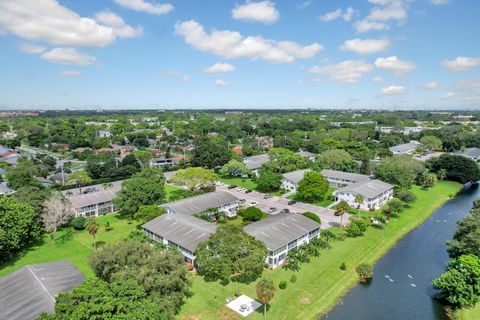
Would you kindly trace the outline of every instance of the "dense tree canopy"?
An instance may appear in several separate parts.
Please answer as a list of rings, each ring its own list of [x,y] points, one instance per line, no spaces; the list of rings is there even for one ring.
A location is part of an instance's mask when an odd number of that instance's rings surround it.
[[[193,166],[200,167],[204,167],[212,169],[221,166],[225,164],[231,159],[232,153],[228,148],[226,144],[218,141],[213,141],[206,136],[200,136],[194,140],[194,144],[195,148],[192,153],[192,157],[191,162]]]
[[[374,174],[376,178],[389,183],[393,184],[402,189],[406,188],[410,188],[414,183],[417,175],[424,172],[424,165],[419,161],[411,159],[411,157],[407,155],[400,156],[396,156],[385,159],[382,164],[377,167]]]
[[[201,275],[208,281],[212,281],[221,280],[223,284],[231,281],[244,282],[248,283],[254,281],[261,275],[264,267],[267,250],[264,244],[253,237],[245,233],[239,226],[230,225],[218,226],[216,232],[210,236],[208,240],[199,244],[195,253],[197,258],[198,272]]]
[[[328,182],[321,174],[317,172],[312,171],[304,173],[304,177],[299,183],[297,189],[297,196],[302,199],[309,202],[319,201],[325,196],[328,189]]]
[[[232,159],[226,164],[222,167],[219,173],[223,176],[238,177],[240,177],[252,174],[251,170],[248,169],[244,163],[234,159]]]
[[[468,254],[473,254],[480,257],[480,208],[474,206],[471,211],[471,215],[467,216],[463,220],[459,221],[452,240],[447,242],[448,252],[451,258],[455,258],[461,255]],[[478,205],[478,201],[476,204]]]
[[[217,176],[213,170],[200,167],[190,167],[185,169],[179,169],[170,179],[170,181],[178,185],[187,186],[191,191],[210,186],[214,183],[217,178]]]
[[[259,176],[257,179],[257,189],[262,192],[266,192],[275,191],[281,188],[283,178],[281,174],[274,171],[267,167],[261,167]]]
[[[468,182],[476,182],[480,180],[480,170],[478,165],[475,161],[465,157],[456,155],[448,154],[444,154],[437,158],[431,159],[429,163],[433,172],[440,172],[441,169],[445,170],[446,178],[452,180],[457,181],[464,184]]]
[[[283,148],[272,148],[268,153],[272,161],[268,164],[275,172],[284,173],[294,171],[300,169],[304,169],[309,166],[309,161],[302,156],[290,150]]]

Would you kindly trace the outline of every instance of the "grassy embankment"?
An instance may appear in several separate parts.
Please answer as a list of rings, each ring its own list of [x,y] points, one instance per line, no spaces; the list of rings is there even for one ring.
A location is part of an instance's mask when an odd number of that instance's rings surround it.
[[[475,306],[475,307],[468,309],[462,309],[455,312],[455,319],[460,320],[476,320],[480,319],[480,303]]]
[[[273,280],[277,288],[280,281],[284,280],[288,281],[288,287],[284,290],[277,289],[276,295],[271,302],[267,317],[271,319],[314,319],[331,309],[348,290],[357,283],[357,276],[355,272],[355,266],[363,262],[374,263],[394,246],[398,240],[425,220],[440,206],[461,189],[459,184],[453,182],[443,181],[428,191],[415,186],[413,190],[418,199],[409,208],[404,210],[397,219],[393,219],[383,230],[369,228],[363,237],[357,238],[348,238],[344,241],[334,243],[332,250],[323,250],[320,257],[312,258],[310,263],[302,265],[301,270],[296,273],[298,279],[294,284],[289,281],[293,273],[282,269],[274,270],[265,270],[263,276]],[[227,297],[233,297],[234,293],[245,294],[256,298],[255,283],[249,285],[234,283],[224,286],[216,282],[205,282],[201,277],[192,275],[193,284],[192,289],[192,296],[188,298],[179,315],[179,319],[185,320],[198,319],[238,319],[242,318],[225,306]],[[249,316],[249,319],[263,319],[261,312],[257,312]],[[347,266],[347,270],[343,271],[338,267],[344,262]]]

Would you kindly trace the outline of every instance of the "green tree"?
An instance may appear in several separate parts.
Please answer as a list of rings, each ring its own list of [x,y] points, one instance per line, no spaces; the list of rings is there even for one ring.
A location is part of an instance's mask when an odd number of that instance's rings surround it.
[[[318,163],[322,169],[326,169],[339,170],[341,169],[342,164],[350,162],[353,160],[351,155],[347,152],[343,150],[339,149],[333,149],[322,152],[316,158],[315,163]]]
[[[281,188],[283,178],[282,175],[269,169],[265,168],[261,168],[260,171],[259,177],[257,179],[257,189],[262,192],[276,191],[277,190]]]
[[[399,199],[395,198],[393,198],[388,202],[388,206],[391,212],[394,213],[400,213],[404,207],[404,203]]]
[[[34,210],[31,206],[19,203],[14,198],[2,196],[4,197],[0,197],[0,263],[4,262],[17,252],[40,238],[42,233],[40,223]]]
[[[246,175],[250,175],[253,173],[246,167],[245,163],[239,161],[234,159],[233,159],[226,163],[220,170],[220,175],[224,176],[237,177],[242,177]]]
[[[158,306],[148,298],[144,288],[131,280],[108,283],[98,279],[89,279],[79,286],[75,288],[70,292],[61,293],[56,298],[55,313],[48,315],[44,313],[39,317],[39,320],[59,320],[82,319],[138,319],[151,320],[166,319],[166,315],[161,313]]]
[[[480,180],[480,169],[478,165],[474,160],[461,156],[449,154],[443,154],[438,158],[434,158],[428,161],[431,167],[431,172],[440,172],[440,170],[444,169],[446,173],[446,178],[452,180],[457,181],[463,184],[470,182],[474,183]]]
[[[192,153],[191,162],[193,166],[200,167],[205,167],[211,169],[222,166],[228,162],[231,158],[231,152],[225,143],[219,141],[215,142],[210,139],[206,136],[200,136],[194,140],[194,144],[195,148]]]
[[[92,217],[87,218],[86,225],[85,223],[85,228],[88,232],[88,233],[92,235],[93,239],[93,245],[95,249],[97,248],[96,239],[96,235],[99,229],[99,224],[95,217],[92,216]]]
[[[272,148],[268,153],[271,160],[269,166],[276,172],[282,173],[294,171],[300,169],[306,169],[309,165],[309,161],[302,156],[290,150],[283,148]]]
[[[427,150],[430,151],[438,151],[442,150],[442,143],[441,139],[440,139],[435,136],[427,135],[428,136],[423,136],[420,140],[421,145]]]
[[[361,194],[356,194],[354,199],[358,206],[357,208],[360,209],[361,204],[364,202],[364,196]]]
[[[321,200],[325,195],[328,189],[328,181],[318,172],[311,171],[305,173],[303,179],[299,183],[297,189],[297,196],[302,199],[309,202],[313,202]]]
[[[409,189],[414,182],[417,175],[425,171],[424,165],[419,161],[411,159],[411,157],[407,155],[399,155],[401,156],[396,156],[385,159],[382,164],[376,167],[374,175],[377,179],[393,184],[402,189]]]
[[[321,224],[321,220],[319,216],[316,214],[312,212],[307,212],[309,211],[302,213],[302,215],[320,224]]]
[[[433,187],[437,182],[437,175],[436,175],[433,173],[428,173],[425,177],[424,181],[423,182],[423,187],[428,189]]]
[[[272,300],[275,294],[276,289],[274,284],[272,280],[269,280],[265,278],[262,278],[257,282],[256,287],[256,293],[258,298],[262,303],[264,307],[264,317],[266,317],[267,307],[268,302]]]
[[[244,210],[242,214],[244,222],[245,221],[253,222],[261,220],[266,215],[263,211],[256,207],[248,207],[248,208]]]
[[[138,161],[141,165],[142,167],[147,168],[149,165],[150,160],[154,157],[150,151],[142,150],[136,150],[138,151],[134,151],[133,154]]]
[[[165,250],[158,247],[152,246],[147,242],[142,242],[129,240],[110,244],[97,251],[91,256],[90,264],[97,277],[110,283],[115,282],[134,281],[144,287],[146,295],[154,301],[162,313],[167,314],[169,319],[172,319],[181,306],[188,291],[190,283],[184,263],[184,258],[177,250]]]
[[[201,275],[208,281],[213,281],[220,280],[225,284],[231,280],[233,281],[249,283],[259,277],[262,273],[265,263],[265,259],[267,252],[265,245],[260,241],[244,232],[239,226],[229,225],[222,225],[218,227],[216,232],[211,235],[208,240],[199,244],[195,253],[197,258],[198,272]]]
[[[217,177],[213,170],[199,167],[190,167],[185,169],[179,169],[169,180],[175,184],[187,186],[191,191],[201,188],[213,185]]]
[[[343,227],[343,218],[345,214],[346,213],[350,210],[350,206],[349,205],[345,200],[341,200],[335,207],[336,211],[336,215],[337,213],[341,218],[340,223],[340,227]]]
[[[138,210],[141,205],[161,204],[165,196],[165,191],[164,187],[165,179],[160,169],[152,168],[145,168],[140,172],[134,174],[131,179],[124,181],[121,189],[117,194],[114,200],[115,205],[121,213],[132,216]]]
[[[454,234],[453,239],[447,242],[447,250],[451,258],[456,258],[462,255],[469,254],[473,254],[480,257],[480,211],[474,207],[471,211],[471,215],[468,216],[459,222]]]
[[[134,219],[140,221],[141,223],[145,223],[154,219],[157,217],[162,215],[166,213],[165,209],[156,204],[152,205],[142,205],[140,206],[138,211],[134,214]]]
[[[37,171],[35,166],[32,161],[25,160],[20,158],[17,163],[16,167],[11,167],[6,170],[6,178],[8,182],[9,186],[16,190],[23,187],[33,186],[38,185],[38,183],[35,178],[35,175]]]
[[[369,264],[365,263],[361,263],[356,267],[356,271],[358,275],[360,283],[361,282],[368,282],[373,276],[373,267]]]
[[[447,265],[447,271],[438,278],[433,281],[433,287],[438,290],[440,290],[438,297],[446,301],[455,307],[470,307],[479,302],[480,296],[480,258],[474,255],[463,255],[450,261]]]
[[[73,184],[80,188],[80,193],[81,191],[81,187],[92,183],[93,181],[92,179],[85,170],[80,170],[82,171],[77,171],[73,173],[71,173],[68,177],[68,182],[69,184]]]

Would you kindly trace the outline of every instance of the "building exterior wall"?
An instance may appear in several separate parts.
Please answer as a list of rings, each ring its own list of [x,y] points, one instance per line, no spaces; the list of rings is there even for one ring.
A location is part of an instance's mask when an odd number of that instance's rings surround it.
[[[305,234],[291,242],[274,251],[269,251],[266,259],[266,263],[272,268],[277,268],[283,266],[287,257],[289,251],[295,248],[299,247],[308,243],[314,239],[319,237],[320,231],[321,230],[318,228],[306,234]]]
[[[163,244],[168,247],[177,249],[184,257],[186,263],[190,263],[195,266],[195,261],[196,257],[195,257],[194,253],[179,245],[174,242],[164,238],[160,235],[158,235],[148,230],[144,229],[144,232],[146,236],[159,243]]]
[[[75,208],[75,212],[74,212],[76,217],[80,216],[84,217],[97,216],[103,215],[114,212],[115,210],[115,206],[114,206],[112,201],[106,201],[108,202],[104,202],[90,205],[79,208]]]
[[[284,178],[283,177],[282,184],[282,188],[287,190],[296,192],[297,185],[298,184],[288,179]]]
[[[393,188],[380,194],[373,198],[369,198],[365,197],[363,202],[360,206],[360,210],[368,210],[373,209],[375,210],[380,208],[393,197]],[[358,203],[355,202],[355,197],[357,193],[353,193],[351,192],[347,193],[341,192],[336,191],[334,194],[337,201],[345,200],[350,206],[356,208],[358,207]]]

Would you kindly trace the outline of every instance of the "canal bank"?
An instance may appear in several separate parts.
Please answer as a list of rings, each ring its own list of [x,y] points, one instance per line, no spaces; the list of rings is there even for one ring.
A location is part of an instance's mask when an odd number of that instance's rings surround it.
[[[433,279],[441,275],[445,270],[445,264],[449,259],[446,249],[445,241],[451,239],[456,227],[456,223],[468,214],[474,199],[480,196],[480,191],[477,185],[463,190],[459,194],[436,210],[425,222],[403,238],[385,255],[379,260],[374,269],[374,279],[367,285],[358,285],[351,289],[339,302],[331,312],[321,318],[323,320],[379,320],[383,319],[398,320],[402,319],[447,320],[443,306],[433,299],[434,291],[431,285]]]

